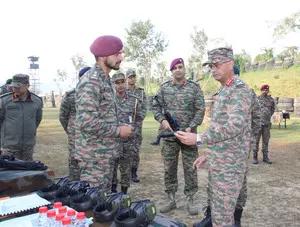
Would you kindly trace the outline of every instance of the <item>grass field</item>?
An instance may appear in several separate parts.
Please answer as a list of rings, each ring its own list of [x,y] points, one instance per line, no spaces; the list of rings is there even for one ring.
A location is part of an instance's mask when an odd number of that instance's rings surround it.
[[[294,227],[299,226],[300,220],[300,177],[299,173],[300,163],[300,119],[293,118],[287,121],[287,129],[279,129],[277,125],[272,125],[270,147],[270,157],[274,163],[271,165],[262,164],[256,165],[251,165],[252,157],[249,161],[250,172],[248,178],[248,199],[242,221],[244,227],[259,227],[290,226]],[[138,199],[150,199],[154,201],[158,209],[165,201],[163,170],[163,164],[160,152],[161,146],[155,147],[148,144],[157,136],[158,123],[154,121],[152,113],[148,113],[144,122],[143,135],[144,138],[141,151],[141,161],[139,171],[139,176],[142,183],[130,185],[129,193],[133,200]],[[58,108],[54,108],[44,107],[43,120],[38,130],[37,141],[35,152],[35,159],[41,160],[49,166],[49,168],[55,171],[57,177],[67,175],[67,137],[59,123],[58,118]],[[204,216],[202,210],[198,216],[189,216],[185,208],[185,197],[183,193],[184,181],[181,161],[180,160],[178,171],[179,188],[177,194],[177,209],[174,210],[167,214],[170,218],[185,222],[188,226],[192,226],[192,223]],[[196,195],[196,200],[201,210],[206,204],[206,200],[207,170],[198,170],[198,181],[199,189]],[[202,131],[208,126],[201,126],[198,131]],[[200,154],[204,152],[204,147],[199,150]],[[259,155],[261,161],[261,152]]]

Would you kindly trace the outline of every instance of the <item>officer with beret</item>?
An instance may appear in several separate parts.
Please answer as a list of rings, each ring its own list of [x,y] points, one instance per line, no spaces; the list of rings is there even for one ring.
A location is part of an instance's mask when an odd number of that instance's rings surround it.
[[[128,138],[132,133],[132,127],[129,125],[120,125],[117,113],[116,98],[109,73],[113,69],[118,70],[123,59],[122,55],[123,43],[119,37],[108,35],[97,37],[90,47],[90,50],[95,57],[96,63],[81,79],[77,86],[75,93],[76,112],[75,135],[75,158],[78,162],[80,170],[80,179],[89,182],[90,186],[101,186],[110,190],[112,181],[114,164],[118,156],[118,150],[121,138]]]
[[[268,155],[269,149],[268,151],[268,146],[270,138],[271,120],[272,115],[274,114],[275,108],[275,103],[273,99],[269,94],[269,85],[267,84],[263,84],[260,89],[262,94],[258,96],[258,101],[260,105],[261,109],[261,127],[259,131],[256,136],[256,146],[254,150],[253,151],[253,164],[258,164],[258,158],[257,156],[258,154],[260,137],[262,137],[262,144],[263,162],[268,164],[272,164],[272,162],[269,158]]]
[[[80,180],[80,171],[77,160],[74,158],[75,140],[75,122],[76,118],[75,97],[75,87],[73,90],[67,91],[63,97],[61,102],[59,116],[59,120],[61,124],[68,136],[68,148],[69,154],[68,161],[69,175],[69,179],[74,181],[76,180]],[[78,75],[78,79],[80,82],[81,77],[92,67],[85,67],[79,71]]]
[[[185,76],[186,72],[184,62],[182,58],[175,58],[170,65],[170,70],[172,73],[173,79],[166,82],[161,85],[153,102],[154,117],[162,126],[163,130],[168,131],[173,131],[165,117],[164,111],[168,111],[178,121],[180,129],[187,132],[197,132],[197,126],[201,124],[203,120],[205,109],[205,104],[202,91],[199,85],[191,80],[187,80]],[[161,207],[160,212],[165,213],[170,211],[176,208],[175,192],[177,192],[178,184],[177,174],[179,154],[181,150],[183,164],[185,184],[184,191],[187,201],[187,210],[190,215],[194,215],[198,214],[198,209],[194,202],[194,195],[198,190],[197,173],[195,169],[193,169],[192,164],[198,156],[197,148],[195,144],[187,146],[179,142],[174,136],[163,140],[162,154],[164,161],[164,167],[165,191],[168,195],[168,201]]]
[[[12,81],[13,92],[9,92],[0,96],[0,118],[1,140],[1,150],[3,155],[12,155],[21,160],[33,160],[33,154],[36,141],[36,131],[42,119],[42,108],[43,106],[41,98],[28,90],[30,85],[29,82],[29,76],[24,74],[17,74],[13,76]]]

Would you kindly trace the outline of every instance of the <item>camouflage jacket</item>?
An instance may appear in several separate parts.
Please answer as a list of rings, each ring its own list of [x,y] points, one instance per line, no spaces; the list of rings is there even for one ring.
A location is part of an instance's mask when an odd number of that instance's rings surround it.
[[[251,145],[251,150],[255,149],[256,143],[256,136],[259,132],[261,128],[261,109],[259,104],[258,99],[253,89],[251,89],[251,119],[252,117],[251,124],[251,134],[252,138]]]
[[[125,98],[121,98],[117,97],[117,101],[118,117],[121,125],[122,124],[131,124],[135,130],[137,126],[141,125],[144,118],[141,110],[141,104],[138,98],[134,96],[131,94],[126,94]],[[128,141],[128,139],[122,139],[122,141]]]
[[[59,120],[66,133],[70,134],[75,135],[75,123],[76,117],[75,98],[75,89],[73,89],[71,90],[66,92],[62,99],[60,107],[59,118]]]
[[[270,122],[271,118],[274,113],[275,109],[275,103],[272,97],[270,96],[265,96],[262,95],[258,96],[258,101],[260,105],[261,111],[261,125],[266,125],[270,124]]]
[[[34,94],[29,92],[26,100],[24,101],[18,98],[13,92],[10,92],[0,96],[0,117],[1,139],[1,147],[7,149],[13,150],[17,150],[24,149],[24,150],[31,149],[35,146],[36,140],[36,130],[40,123],[42,119],[42,110],[43,104],[41,98]]]
[[[205,111],[205,103],[203,94],[201,89],[199,85],[192,81],[188,80],[183,84],[177,84],[171,80],[162,84],[157,92],[156,98],[159,100],[153,99],[153,104],[154,118],[160,123],[165,119],[162,106],[168,111],[169,111],[172,116],[176,118],[180,126],[180,130],[184,130],[189,127],[195,132],[198,125],[202,123]]]
[[[209,168],[226,171],[233,171],[244,172],[247,166],[247,161],[249,153],[251,140],[251,101],[252,93],[248,85],[243,82],[239,78],[235,77],[222,86],[219,91],[215,95],[215,102],[212,111],[212,117],[209,129],[201,134],[201,141],[208,144],[207,149],[207,155]]]
[[[137,125],[137,127],[142,127],[142,125],[143,121],[146,116],[147,112],[147,98],[144,89],[140,87],[135,87],[135,89],[133,90],[127,89],[128,94],[131,94],[138,98],[138,99],[140,103],[141,109],[141,113],[142,121],[140,121]]]
[[[100,67],[97,64],[89,70],[81,79],[77,86],[75,93],[76,112],[75,133],[75,152],[77,155],[76,159],[85,158],[99,158],[108,153],[115,155],[117,155],[119,144],[120,146],[120,133],[119,122],[117,114],[116,98],[110,77],[106,75]]]

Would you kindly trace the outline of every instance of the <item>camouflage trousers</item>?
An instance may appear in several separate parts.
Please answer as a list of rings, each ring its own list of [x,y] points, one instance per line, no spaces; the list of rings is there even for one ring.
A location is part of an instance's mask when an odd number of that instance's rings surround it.
[[[140,150],[142,142],[142,136],[140,135],[141,136],[137,136],[136,135],[135,140],[134,144],[135,148],[133,151],[132,156],[132,168],[137,168],[139,167],[140,157]]]
[[[80,170],[77,159],[76,160],[74,156],[75,154],[75,140],[74,136],[72,136],[68,135],[68,149],[69,153],[68,157],[68,161],[69,179],[72,181],[79,181],[80,179]]]
[[[211,169],[213,168],[209,168],[208,173],[208,195],[210,199],[212,222],[214,227],[234,227],[234,214],[238,198],[240,196],[240,192],[242,188],[245,177],[245,172],[233,172]]]
[[[117,176],[118,168],[119,166],[120,174],[120,185],[126,187],[130,187],[131,173],[131,167],[132,155],[135,149],[135,145],[133,141],[128,142],[123,142],[119,152],[119,157],[116,161],[114,167],[113,177],[112,184],[118,184],[118,178]]]
[[[167,193],[173,193],[177,192],[178,184],[177,172],[178,170],[178,163],[179,153],[181,149],[184,174],[185,184],[184,190],[184,194],[188,196],[192,196],[198,191],[197,176],[197,171],[193,167],[193,163],[198,156],[198,151],[196,146],[187,146],[175,141],[173,142],[167,141],[163,141],[162,154],[164,162],[164,177],[166,190],[164,191]]]
[[[241,209],[243,209],[245,207],[247,200],[247,180],[248,170],[249,172],[248,166],[245,174],[243,182],[242,187],[240,191],[240,193],[237,200],[236,207],[236,208]],[[207,187],[208,200],[207,201],[208,206],[210,206],[210,198],[211,192],[210,194],[210,189],[211,188]]]
[[[2,155],[12,155],[17,159],[27,161],[31,161],[33,160],[33,156],[34,148],[27,149],[21,150],[14,150],[3,148],[1,149]]]
[[[106,189],[110,190],[112,182],[114,166],[117,158],[118,158],[118,153],[119,152],[110,150],[105,153],[100,153],[92,152],[88,157],[82,158],[78,162],[80,170],[80,180],[83,181],[87,181],[90,185],[91,187],[100,186],[104,189]]]
[[[255,135],[256,139],[256,145],[254,150],[253,151],[253,155],[256,155],[256,157],[259,150],[259,144],[261,136],[262,138],[262,150],[264,157],[268,155],[268,147],[270,138],[270,134],[271,124],[267,124],[269,125],[261,125],[261,129],[259,131],[257,135]]]

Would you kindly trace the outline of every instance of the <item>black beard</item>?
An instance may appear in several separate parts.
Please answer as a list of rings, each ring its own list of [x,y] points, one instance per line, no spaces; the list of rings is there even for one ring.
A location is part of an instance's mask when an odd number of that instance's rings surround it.
[[[109,68],[109,69],[118,70],[119,70],[120,66],[120,64],[117,64],[121,62],[116,63],[116,65],[114,65],[114,66],[108,63],[107,60],[107,58],[104,62],[105,66]]]

